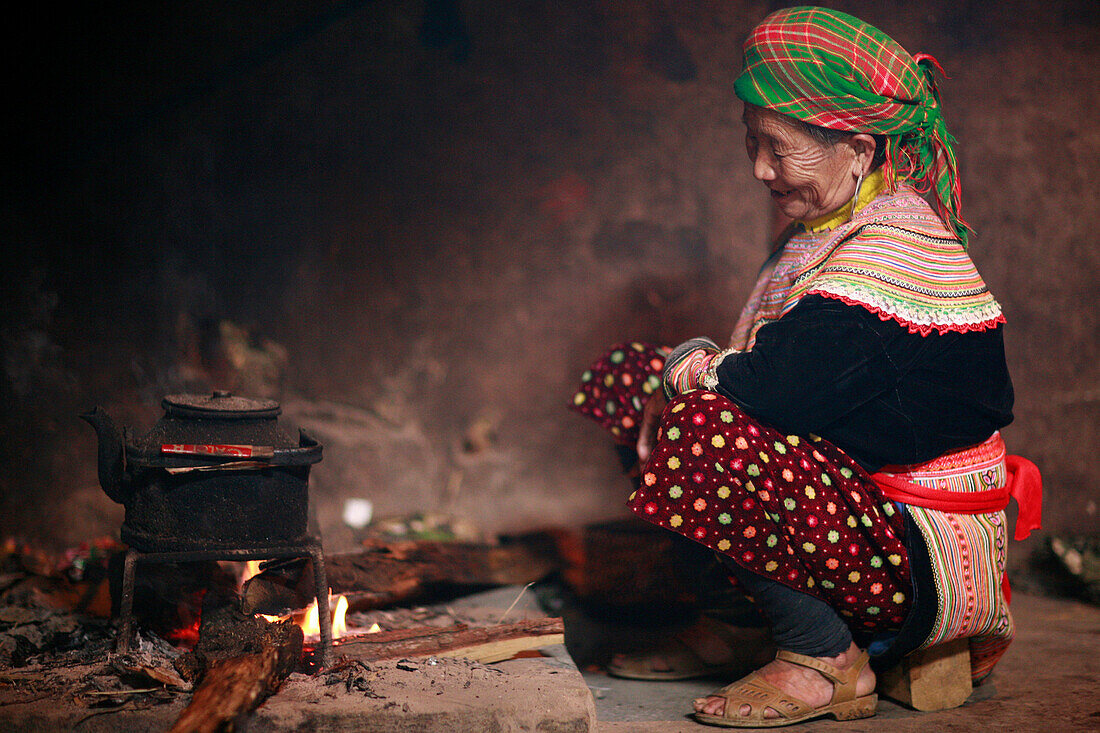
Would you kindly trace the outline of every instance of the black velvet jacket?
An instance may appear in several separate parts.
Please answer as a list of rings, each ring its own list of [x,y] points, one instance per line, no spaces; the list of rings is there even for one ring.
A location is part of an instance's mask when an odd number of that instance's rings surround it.
[[[719,365],[717,391],[734,401],[752,416],[790,434],[816,434],[839,447],[871,473],[886,465],[904,465],[924,462],[951,451],[979,443],[1012,421],[1013,390],[1004,355],[1002,327],[982,331],[915,334],[893,320],[884,321],[864,308],[815,295],[806,296],[784,317],[759,329],[752,351],[728,356]]]

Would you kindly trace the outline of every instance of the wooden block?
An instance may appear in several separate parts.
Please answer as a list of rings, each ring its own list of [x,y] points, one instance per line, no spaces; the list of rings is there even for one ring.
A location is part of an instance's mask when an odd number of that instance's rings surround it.
[[[971,671],[968,639],[960,639],[917,651],[908,655],[895,667],[882,673],[879,678],[878,691],[882,694],[920,711],[931,711],[948,709],[960,706],[968,699],[972,691]]]

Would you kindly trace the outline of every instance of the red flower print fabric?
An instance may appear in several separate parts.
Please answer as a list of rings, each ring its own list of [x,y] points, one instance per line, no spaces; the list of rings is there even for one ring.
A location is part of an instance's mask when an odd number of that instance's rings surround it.
[[[885,499],[868,474],[842,451],[816,436],[785,435],[754,420],[723,395],[695,390],[671,400],[663,415],[656,448],[641,474],[640,487],[630,496],[629,507],[641,518],[692,539],[735,560],[745,568],[827,601],[852,627],[873,631],[899,627],[909,610],[911,581],[903,539],[903,518],[892,502]]]
[[[661,378],[665,360],[670,350],[640,342],[617,344],[582,374],[580,390],[574,395],[572,408],[593,419],[610,432],[617,443],[633,447],[638,439],[642,414],[645,404],[654,393],[662,389]]]

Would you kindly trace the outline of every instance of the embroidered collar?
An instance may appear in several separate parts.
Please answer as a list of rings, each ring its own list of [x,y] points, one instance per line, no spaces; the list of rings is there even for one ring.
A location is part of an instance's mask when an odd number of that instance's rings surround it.
[[[731,337],[731,345],[746,350],[752,349],[758,329],[788,313],[806,295],[818,295],[865,308],[884,320],[894,320],[912,333],[984,331],[1004,322],[1004,315],[957,238],[915,190],[903,184],[896,193],[881,193],[857,213],[855,221],[848,221],[847,211],[840,214],[836,228],[819,232],[797,231],[786,242],[772,266],[762,271]],[[860,199],[869,198],[875,187],[865,180]]]

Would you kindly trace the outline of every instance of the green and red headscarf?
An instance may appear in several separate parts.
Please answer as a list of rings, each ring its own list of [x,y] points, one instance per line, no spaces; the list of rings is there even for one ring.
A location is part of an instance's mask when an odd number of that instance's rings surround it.
[[[825,8],[804,6],[780,10],[770,15],[751,32],[744,45],[744,69],[735,82],[734,89],[741,100],[818,126],[847,131],[884,135],[887,139],[884,175],[891,190],[899,179],[909,181],[919,192],[934,191],[936,209],[950,229],[955,231],[965,246],[969,229],[960,216],[961,194],[952,137],[943,121],[934,72],[944,72],[933,57],[923,54],[912,56],[882,31],[850,15]]]

